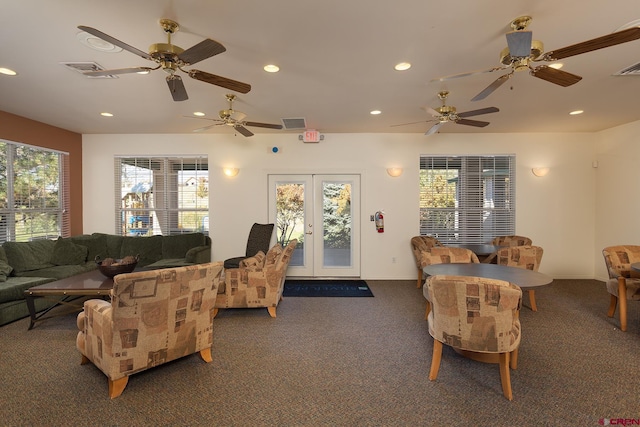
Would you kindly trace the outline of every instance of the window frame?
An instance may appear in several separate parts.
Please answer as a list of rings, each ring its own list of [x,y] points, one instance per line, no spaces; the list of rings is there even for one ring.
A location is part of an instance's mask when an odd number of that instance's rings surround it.
[[[0,206],[0,225],[0,243],[11,241],[19,242],[70,236],[70,172],[69,153],[58,150],[0,139],[0,146],[4,146],[3,163],[0,167],[4,169],[5,193],[4,207]],[[57,172],[55,180],[51,182],[46,181],[43,170],[49,166],[45,164],[30,163],[24,170],[17,170],[16,160],[18,157],[17,152],[22,149],[37,151],[49,155],[57,156]],[[16,178],[26,176],[38,177],[39,181],[44,180],[39,190],[28,180],[28,200],[34,200],[33,195],[34,190],[40,193],[40,199],[44,206],[30,207],[31,203],[25,204],[16,201],[16,195],[20,191]],[[22,221],[25,226],[22,231],[18,231],[17,225],[18,221]],[[46,216],[45,221],[36,221],[36,216]],[[31,220],[30,226],[26,226],[29,216]],[[47,224],[54,224],[54,228],[48,228]],[[43,199],[47,196],[55,196],[47,198],[46,203]],[[54,199],[56,203],[51,204]],[[21,220],[17,219],[20,215]]]
[[[419,221],[420,235],[429,235],[437,238],[444,244],[488,244],[495,236],[515,234],[515,154],[504,154],[500,155],[420,155],[420,184]],[[438,175],[446,177],[446,184],[441,177],[438,184],[428,184],[435,181]],[[436,195],[440,197],[438,203],[452,206],[435,206]],[[444,172],[439,174],[434,172],[429,179],[429,170]]]
[[[115,197],[115,235],[168,235],[183,234],[198,231],[208,234],[209,202],[209,180],[208,159],[206,155],[172,156],[114,156]],[[196,185],[193,191],[193,207],[187,207],[183,204],[186,198],[185,185],[181,186],[179,180],[184,177],[184,173],[193,175]],[[134,184],[128,193],[124,194],[123,173],[126,169],[135,175]],[[194,227],[188,228],[181,227],[191,214]],[[206,194],[202,197],[198,196],[198,187],[202,181]],[[138,174],[138,169],[146,169]],[[143,178],[152,181],[146,183]],[[134,201],[138,206],[133,206]],[[131,203],[130,207],[125,205]]]

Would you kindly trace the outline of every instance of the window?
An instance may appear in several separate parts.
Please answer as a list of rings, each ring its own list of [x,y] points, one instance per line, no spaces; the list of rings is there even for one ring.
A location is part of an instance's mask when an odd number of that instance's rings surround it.
[[[26,241],[43,238],[68,237],[70,233],[69,212],[69,161],[67,153],[0,140],[0,244],[9,241]]]
[[[207,157],[186,158],[178,157],[115,157],[116,195],[116,234],[125,235],[150,235],[159,234],[163,235],[180,234],[198,231],[208,233],[209,197]]]
[[[420,235],[433,235],[444,243],[479,244],[490,242],[495,236],[515,234],[515,155],[503,156],[421,156],[420,163]]]

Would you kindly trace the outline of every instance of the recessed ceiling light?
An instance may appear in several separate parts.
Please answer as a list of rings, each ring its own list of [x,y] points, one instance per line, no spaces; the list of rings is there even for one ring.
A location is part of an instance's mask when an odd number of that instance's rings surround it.
[[[402,62],[397,64],[396,64],[394,68],[395,70],[400,71],[408,70],[411,66],[411,64],[407,62]]]
[[[271,73],[275,73],[279,71],[279,67],[276,65],[270,64],[263,66],[263,69],[267,72]]]
[[[372,115],[380,115],[381,113],[381,111],[379,110],[374,110],[369,113]]]
[[[584,113],[584,111],[582,110],[575,110],[568,113],[571,115],[578,115]]]
[[[13,76],[17,75],[17,73],[11,69],[5,68],[0,67],[0,74],[8,75],[9,76]]]
[[[82,31],[78,33],[77,32],[76,36],[79,41],[86,46],[98,51],[115,53],[120,52],[124,49],[111,43],[86,32]]]
[[[200,116],[205,116],[205,113],[201,112],[194,112],[193,115],[195,116],[202,117]]]
[[[108,112],[103,112],[99,114],[102,116],[105,117],[113,117],[113,114]]]
[[[554,63],[549,65],[550,68],[559,69],[563,67],[563,63]]]

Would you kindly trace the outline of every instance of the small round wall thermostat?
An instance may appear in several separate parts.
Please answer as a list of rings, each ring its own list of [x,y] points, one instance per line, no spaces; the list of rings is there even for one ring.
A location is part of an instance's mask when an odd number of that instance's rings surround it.
[[[279,148],[274,146],[273,148],[272,146],[272,152],[274,153],[278,153],[279,149]]]

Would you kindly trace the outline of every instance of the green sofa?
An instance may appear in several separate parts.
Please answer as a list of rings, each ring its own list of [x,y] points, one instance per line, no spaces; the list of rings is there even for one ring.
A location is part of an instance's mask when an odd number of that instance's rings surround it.
[[[24,297],[24,291],[34,286],[82,273],[97,268],[96,259],[114,258],[118,259],[130,255],[139,255],[138,268],[153,269],[186,266],[211,262],[211,239],[202,233],[193,233],[165,236],[160,235],[140,237],[111,235],[102,233],[93,233],[54,240],[44,239],[27,242],[6,242],[0,246],[0,326],[30,315]],[[35,300],[36,311],[42,311],[57,303],[44,297]]]

